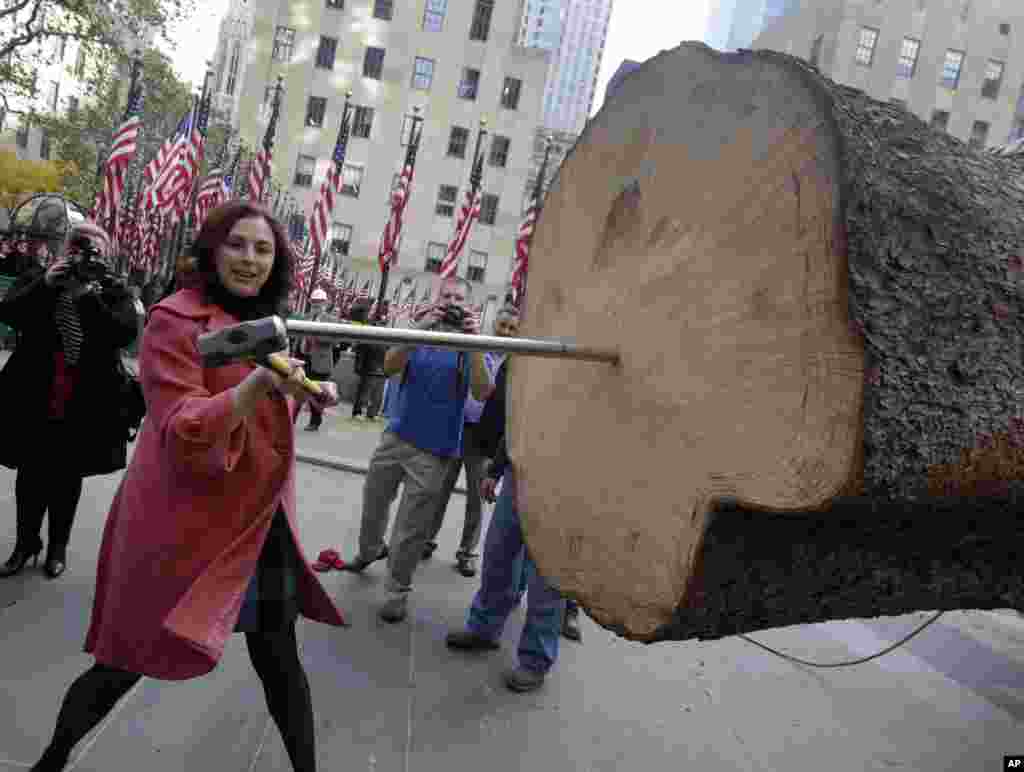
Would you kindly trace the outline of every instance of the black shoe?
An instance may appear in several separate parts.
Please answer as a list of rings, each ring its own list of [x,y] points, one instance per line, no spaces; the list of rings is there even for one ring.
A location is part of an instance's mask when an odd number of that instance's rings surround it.
[[[579,610],[577,606],[571,609],[567,609],[563,619],[561,631],[561,635],[570,640],[580,643],[582,638],[578,623]]]
[[[66,563],[64,558],[47,558],[44,564],[44,571],[47,576],[52,579],[57,578],[66,571]]]
[[[456,558],[455,569],[463,576],[469,578],[475,576],[477,572],[476,563],[476,557],[471,554],[459,554]]]
[[[429,560],[438,546],[436,542],[432,541],[428,541],[424,546],[422,554],[422,560]]]
[[[318,431],[320,427],[319,425],[310,424],[305,427],[305,431],[311,431],[309,432]]]
[[[446,645],[450,648],[468,651],[496,650],[501,647],[499,643],[486,638],[474,632],[465,630],[449,633],[446,637]]]
[[[32,558],[34,568],[37,564],[39,555],[42,550],[42,544],[40,544],[32,551],[18,547],[17,546],[11,556],[0,568],[0,577],[5,578],[19,574],[24,568],[29,559]]]
[[[388,557],[389,553],[389,549],[386,545],[375,559],[365,560],[357,557],[351,561],[345,561],[342,570],[358,573],[362,573],[367,567],[373,563]]]
[[[30,772],[62,772],[67,764],[70,754],[58,754],[48,747],[41,758],[35,765],[31,767]]]

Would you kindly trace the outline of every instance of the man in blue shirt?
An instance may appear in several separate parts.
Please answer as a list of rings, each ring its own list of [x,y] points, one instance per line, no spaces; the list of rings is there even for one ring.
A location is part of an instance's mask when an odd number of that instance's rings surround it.
[[[493,389],[482,353],[400,345],[387,349],[383,369],[386,377],[401,375],[387,427],[371,459],[366,476],[358,555],[344,567],[358,573],[377,560],[388,557],[390,599],[381,607],[380,617],[389,623],[404,620],[413,577],[428,540],[436,506],[450,459],[462,455],[463,416],[468,393],[484,402]],[[453,330],[453,319],[461,315],[461,332],[477,334],[477,322],[464,310],[469,293],[468,281],[452,277],[442,282],[437,301],[420,315],[413,328],[424,330]],[[390,547],[384,545],[390,506],[403,482],[405,488],[392,531]]]
[[[479,447],[478,425],[485,405],[469,396],[466,403],[463,434],[463,454],[451,460],[438,502],[429,538],[422,558],[429,559],[437,546],[436,539],[441,528],[449,501],[462,467],[466,469],[466,499],[465,518],[458,550],[455,555],[455,569],[465,577],[473,577],[476,573],[476,550],[480,541],[482,518],[482,501],[479,487],[482,480],[486,458]],[[493,334],[497,337],[512,337],[517,334],[519,325],[519,311],[514,305],[508,305],[501,308],[496,315]],[[490,378],[494,381],[498,369],[505,356],[487,351],[485,358]]]

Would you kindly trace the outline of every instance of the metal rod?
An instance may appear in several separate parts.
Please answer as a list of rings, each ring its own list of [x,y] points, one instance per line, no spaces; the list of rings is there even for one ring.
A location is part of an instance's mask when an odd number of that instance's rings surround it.
[[[380,327],[288,319],[286,325],[289,333],[293,335],[370,343],[398,345],[415,345],[466,351],[499,352],[529,356],[574,359],[618,364],[620,358],[617,350],[609,348],[599,348],[553,339],[515,338],[385,327]]]

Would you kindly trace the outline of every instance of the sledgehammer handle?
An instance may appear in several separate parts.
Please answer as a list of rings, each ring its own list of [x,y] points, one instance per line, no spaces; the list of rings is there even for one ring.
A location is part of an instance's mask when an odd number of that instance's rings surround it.
[[[266,358],[264,364],[281,376],[285,378],[290,376],[292,368],[288,361],[280,355],[275,353],[270,353]],[[319,397],[323,395],[323,391],[318,383],[311,380],[307,377],[303,377],[303,385],[306,390],[312,394]]]

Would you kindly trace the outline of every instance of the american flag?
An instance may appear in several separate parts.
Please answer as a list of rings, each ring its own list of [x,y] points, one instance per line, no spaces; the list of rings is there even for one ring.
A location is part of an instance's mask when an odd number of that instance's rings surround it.
[[[404,212],[410,196],[416,157],[422,130],[422,126],[414,137],[410,134],[406,158],[403,168],[392,195],[390,216],[383,233],[379,251],[379,263],[382,272],[388,270],[395,260],[400,239]]]
[[[154,180],[146,190],[143,206],[146,210],[156,211],[171,218],[172,223],[184,216],[194,177],[197,173],[200,165],[203,139],[199,129],[198,121],[190,114],[185,131],[176,138],[174,146]]]
[[[460,210],[459,217],[454,234],[440,268],[440,276],[444,279],[455,275],[459,260],[459,256],[468,238],[474,220],[478,218],[480,214],[482,192],[480,186],[482,175],[483,154],[481,154],[475,163],[471,176],[471,184],[467,190],[465,200]]]
[[[321,185],[319,195],[314,205],[311,220],[311,241],[314,255],[319,258],[323,256],[327,242],[336,195],[340,193],[343,168],[349,134],[349,117],[347,107],[341,123],[334,150],[324,181]]]
[[[106,162],[103,184],[97,195],[93,209],[93,220],[105,226],[115,241],[117,234],[114,221],[121,204],[121,200],[124,189],[124,177],[126,169],[134,157],[137,150],[139,133],[141,128],[141,113],[143,97],[141,85],[137,85],[129,96],[124,119],[113,136],[110,153]]]
[[[225,176],[221,169],[217,167],[210,171],[203,183],[199,187],[196,198],[193,222],[197,231],[201,229],[202,225],[210,211],[228,199],[230,191],[225,181]]]
[[[544,185],[547,167],[550,155],[551,146],[549,144],[541,165],[528,209],[519,230],[516,242],[516,253],[512,275],[513,301],[517,306],[521,304],[525,293],[526,281],[529,265],[529,253],[533,235],[542,205],[544,192]]]
[[[250,198],[262,203],[267,192],[271,178],[272,160],[272,150],[280,108],[281,83],[279,79],[274,95],[272,109],[261,148],[250,164],[248,180]]]
[[[176,147],[180,137],[187,136],[191,129],[193,111],[189,110],[181,119],[173,135],[165,140],[154,157],[146,166],[143,173],[145,185],[149,186],[157,178]],[[140,190],[140,200],[142,200],[144,191]]]

